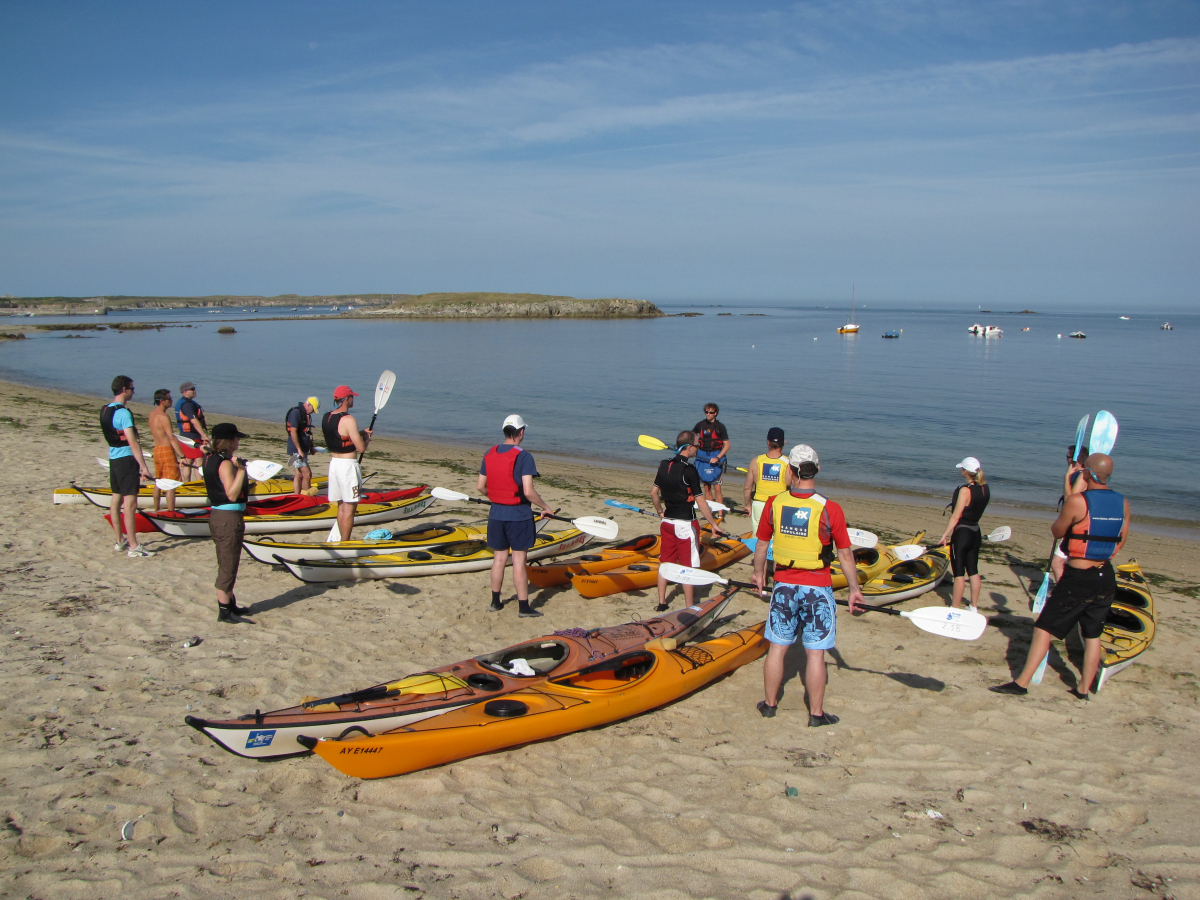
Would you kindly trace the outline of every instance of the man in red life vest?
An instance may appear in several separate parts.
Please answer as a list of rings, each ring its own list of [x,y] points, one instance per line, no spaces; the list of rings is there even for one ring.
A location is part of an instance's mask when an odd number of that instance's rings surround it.
[[[1123,496],[1107,487],[1114,467],[1109,455],[1097,453],[1089,455],[1082,470],[1086,485],[1085,490],[1067,496],[1060,514],[1051,527],[1053,536],[1061,539],[1061,546],[1068,558],[1062,577],[1056,584],[1035,624],[1031,645],[1024,669],[1014,681],[989,688],[993,693],[1025,695],[1037,669],[1049,650],[1052,639],[1064,640],[1078,622],[1086,650],[1078,687],[1070,692],[1078,699],[1087,699],[1099,666],[1102,652],[1100,639],[1115,594],[1116,578],[1110,559],[1120,551],[1127,539],[1130,522],[1130,504]]]
[[[533,479],[539,475],[531,454],[521,448],[527,425],[520,415],[510,415],[503,422],[504,442],[487,450],[480,468],[477,487],[490,501],[487,544],[494,554],[491,576],[492,597],[490,611],[499,611],[504,607],[500,599],[505,570],[510,552],[513,560],[513,576],[521,617],[538,617],[543,614],[529,605],[526,560],[528,551],[537,542],[532,503],[546,511],[550,508],[534,488]]]

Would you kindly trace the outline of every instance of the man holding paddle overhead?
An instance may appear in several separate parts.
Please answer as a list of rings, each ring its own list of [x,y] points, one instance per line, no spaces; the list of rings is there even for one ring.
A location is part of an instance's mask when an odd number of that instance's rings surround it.
[[[341,385],[336,388],[333,394],[336,407],[325,414],[322,421],[323,434],[331,457],[328,472],[328,502],[338,504],[337,527],[341,541],[350,541],[357,504],[360,499],[362,476],[358,455],[365,452],[372,430],[359,430],[355,419],[350,413],[357,395],[349,386]]]
[[[763,718],[775,717],[787,650],[799,637],[806,652],[805,684],[809,697],[809,727],[837,724],[840,718],[824,711],[823,702],[827,679],[825,651],[836,647],[836,611],[830,568],[835,550],[850,587],[847,605],[852,615],[863,600],[845,517],[840,505],[815,492],[815,479],[820,468],[816,450],[801,443],[790,452],[791,488],[766,500],[759,524],[754,559],[754,582],[762,592],[766,584],[767,543],[774,542],[775,582],[765,637],[770,643],[764,667],[765,699],[756,705]]]
[[[651,492],[651,498],[656,512],[663,517],[660,527],[661,542],[660,563],[673,563],[693,567],[700,565],[700,533],[693,506],[697,505],[711,525],[714,535],[723,534],[702,492],[700,476],[690,461],[697,455],[696,437],[694,432],[684,431],[678,434],[674,457],[661,461]],[[665,612],[669,607],[666,601],[667,580],[660,571],[657,578],[659,604],[655,608],[656,612]],[[685,601],[689,606],[693,603],[694,586],[684,584]]]
[[[1130,504],[1123,496],[1107,487],[1113,471],[1113,462],[1106,453],[1092,453],[1082,471],[1086,486],[1083,491],[1069,496],[1051,529],[1053,536],[1060,539],[1068,559],[1061,580],[1056,584],[1036,622],[1029,652],[1023,671],[1014,681],[989,688],[993,693],[1025,695],[1041,662],[1049,651],[1052,639],[1064,640],[1078,622],[1086,650],[1079,685],[1070,692],[1079,699],[1087,699],[1099,666],[1102,652],[1100,641],[1108,614],[1115,595],[1116,581],[1111,561],[1127,541],[1130,522]]]
[[[529,605],[526,564],[527,552],[537,543],[532,504],[536,503],[545,512],[550,508],[534,488],[533,480],[538,474],[532,455],[521,448],[527,425],[520,415],[510,415],[503,422],[504,442],[489,449],[484,456],[478,476],[477,489],[486,495],[491,503],[488,522],[487,546],[492,549],[494,556],[491,572],[491,612],[504,609],[500,599],[505,569],[511,551],[520,617],[539,617],[544,614]]]

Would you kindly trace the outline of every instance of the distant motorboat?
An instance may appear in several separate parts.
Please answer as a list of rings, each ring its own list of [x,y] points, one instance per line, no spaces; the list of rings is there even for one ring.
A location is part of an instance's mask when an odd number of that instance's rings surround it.
[[[297,311],[298,309],[299,308],[294,307],[289,310],[290,311]]]
[[[985,326],[978,324],[974,324],[968,330],[969,333],[980,336],[991,337],[997,337],[1002,336],[1003,331],[1000,327],[992,325]]]
[[[1168,322],[1163,324],[1160,328],[1162,330],[1173,330],[1173,326]]]
[[[883,339],[898,339],[900,336],[900,331],[894,330],[890,330],[882,334]]]
[[[1128,320],[1131,318],[1127,316],[1120,316],[1119,318],[1122,320]]]
[[[1086,339],[1086,334],[1080,331],[1069,333],[1070,338],[1082,339]]]
[[[1029,332],[1031,328],[1027,327],[1022,327],[1021,330],[1023,332]]]
[[[332,311],[339,311],[339,307],[335,305],[335,306],[332,307]]]

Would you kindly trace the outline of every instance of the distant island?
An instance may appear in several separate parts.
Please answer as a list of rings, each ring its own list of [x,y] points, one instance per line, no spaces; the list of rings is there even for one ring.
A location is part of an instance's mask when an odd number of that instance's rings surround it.
[[[166,296],[109,295],[86,297],[0,297],[0,310],[37,315],[104,315],[135,310],[186,308],[240,308],[245,309],[293,307],[298,311],[315,306],[336,306],[348,309],[351,316],[398,318],[650,318],[664,315],[656,305],[648,301],[616,298],[586,299],[555,295],[461,292],[463,293],[306,295],[287,294],[269,297],[252,295]]]

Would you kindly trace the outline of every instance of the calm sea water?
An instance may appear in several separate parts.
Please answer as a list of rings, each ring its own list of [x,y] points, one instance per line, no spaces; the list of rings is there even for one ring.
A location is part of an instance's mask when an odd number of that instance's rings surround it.
[[[359,410],[369,419],[375,380],[385,367],[397,372],[397,387],[376,428],[382,433],[481,447],[497,440],[503,417],[517,411],[529,422],[529,450],[627,464],[655,465],[661,455],[637,447],[636,436],[647,432],[668,441],[701,418],[704,402],[717,402],[731,434],[733,460],[740,466],[765,447],[765,431],[775,424],[786,429],[788,445],[806,441],[820,452],[825,483],[855,484],[945,495],[960,481],[955,466],[967,454],[981,458],[996,500],[1044,506],[1057,500],[1065,452],[1080,416],[1107,408],[1120,422],[1114,487],[1130,496],[1136,514],[1200,523],[1200,490],[1186,472],[1200,440],[1196,386],[1200,381],[1200,315],[1171,317],[1176,330],[1161,332],[1162,317],[1073,314],[1031,315],[859,310],[860,335],[838,336],[845,310],[704,306],[702,316],[641,320],[368,321],[364,320],[250,321],[273,312],[209,314],[200,310],[126,313],[105,318],[40,319],[21,322],[160,321],[195,325],[150,332],[100,333],[88,340],[67,340],[58,332],[0,344],[0,378],[103,397],[114,374],[132,375],[146,403],[155,389],[193,379],[200,387],[198,398],[207,408],[280,422],[287,408],[311,393],[328,400],[335,385],[349,383],[362,393]],[[975,322],[1002,326],[1002,339],[974,338],[965,329]],[[238,334],[219,336],[215,329],[231,319]],[[900,340],[880,339],[888,329],[904,329]],[[1066,337],[1080,329],[1086,341]]]

